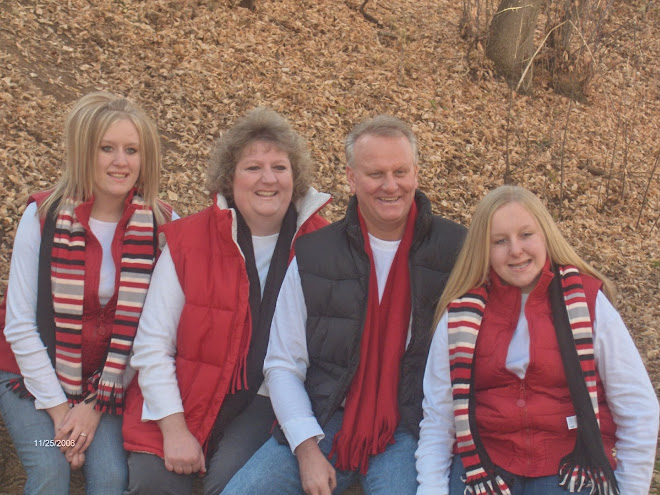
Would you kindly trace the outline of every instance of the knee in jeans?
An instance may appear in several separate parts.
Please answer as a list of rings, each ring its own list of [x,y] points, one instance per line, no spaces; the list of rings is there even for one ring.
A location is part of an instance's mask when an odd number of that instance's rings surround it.
[[[53,448],[53,451],[47,455],[42,455],[32,464],[24,465],[28,480],[25,488],[41,486],[57,491],[57,487],[60,486],[68,488],[70,476],[70,467],[64,456],[57,450]]]

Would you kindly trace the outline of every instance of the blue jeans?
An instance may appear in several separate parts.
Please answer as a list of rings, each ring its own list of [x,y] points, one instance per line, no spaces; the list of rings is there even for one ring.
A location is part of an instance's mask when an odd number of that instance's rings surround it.
[[[0,412],[28,477],[24,490],[25,495],[40,494],[69,494],[70,470],[69,464],[59,449],[55,447],[39,446],[39,440],[52,440],[54,436],[54,427],[51,419],[46,410],[36,410],[33,400],[20,397],[6,388],[7,382],[18,375],[0,370]],[[103,414],[92,442],[85,453],[85,462],[82,469],[86,480],[86,491],[88,495],[122,494],[127,485],[128,473],[126,459],[121,432],[121,417]]]
[[[388,494],[407,495],[414,495],[418,487],[414,453],[417,448],[417,440],[413,435],[402,428],[397,428],[394,437],[395,443],[388,446],[383,453],[370,457],[367,475],[363,475],[358,471],[336,471],[337,487],[333,493],[339,495],[359,480],[366,495]],[[226,495],[260,495],[270,493],[281,495],[299,495],[304,493],[301,484],[298,463],[289,446],[279,444],[272,436],[251,458],[232,479],[221,494]],[[333,415],[327,425],[323,428],[325,436],[319,444],[321,450],[327,457],[331,449],[333,438],[342,426],[343,410]]]
[[[566,495],[567,493],[559,484],[559,476],[556,475],[532,478],[512,475],[514,481],[513,485],[509,487],[513,495]],[[465,486],[461,479],[465,474],[464,467],[459,455],[455,455],[451,467],[450,474],[449,495],[464,495]],[[590,488],[586,488],[576,493],[581,494],[586,494],[590,493]]]

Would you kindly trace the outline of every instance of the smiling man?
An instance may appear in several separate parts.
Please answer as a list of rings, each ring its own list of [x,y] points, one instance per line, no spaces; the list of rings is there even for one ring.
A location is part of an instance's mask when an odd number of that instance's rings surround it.
[[[346,138],[347,178],[353,195],[344,219],[296,241],[296,255],[285,276],[272,322],[270,341],[264,365],[265,379],[280,428],[232,480],[223,493],[293,493],[322,494],[339,493],[359,479],[369,494],[414,494],[417,488],[414,456],[422,413],[422,378],[431,335],[430,327],[435,309],[466,229],[448,220],[432,215],[429,200],[418,189],[418,159],[416,138],[407,124],[396,118],[382,115],[359,124]]]

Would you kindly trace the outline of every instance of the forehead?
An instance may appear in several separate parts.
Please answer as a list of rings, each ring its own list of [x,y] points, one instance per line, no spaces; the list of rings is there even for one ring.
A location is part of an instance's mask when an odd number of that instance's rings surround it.
[[[125,118],[116,121],[112,123],[101,137],[102,140],[105,140],[121,138],[138,139],[139,135],[136,127],[131,120]]]
[[[403,165],[412,166],[414,162],[412,145],[404,135],[385,136],[366,134],[361,136],[356,140],[354,148],[354,168],[364,167],[373,168],[377,168],[394,165],[399,166]]]
[[[289,160],[288,153],[281,148],[275,142],[261,139],[248,142],[242,149],[239,154],[238,160],[246,159],[253,155],[271,153],[282,155],[280,158]]]
[[[533,226],[538,228],[539,224],[533,214],[523,205],[517,202],[509,202],[499,207],[493,214],[491,222],[491,231],[494,232]]]

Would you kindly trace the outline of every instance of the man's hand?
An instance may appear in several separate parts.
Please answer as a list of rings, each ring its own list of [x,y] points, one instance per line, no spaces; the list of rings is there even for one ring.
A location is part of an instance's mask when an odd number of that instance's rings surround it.
[[[178,474],[190,474],[198,472],[206,473],[205,461],[205,457],[201,446],[195,437],[191,434],[186,425],[183,413],[175,413],[158,421],[159,426],[163,434],[164,444],[163,448],[164,452],[165,468],[170,471],[173,471]]]
[[[298,460],[302,487],[304,491],[308,495],[331,495],[333,490],[337,487],[335,470],[326,458],[319,448],[315,437],[312,437],[299,444],[295,450],[295,454]]]

